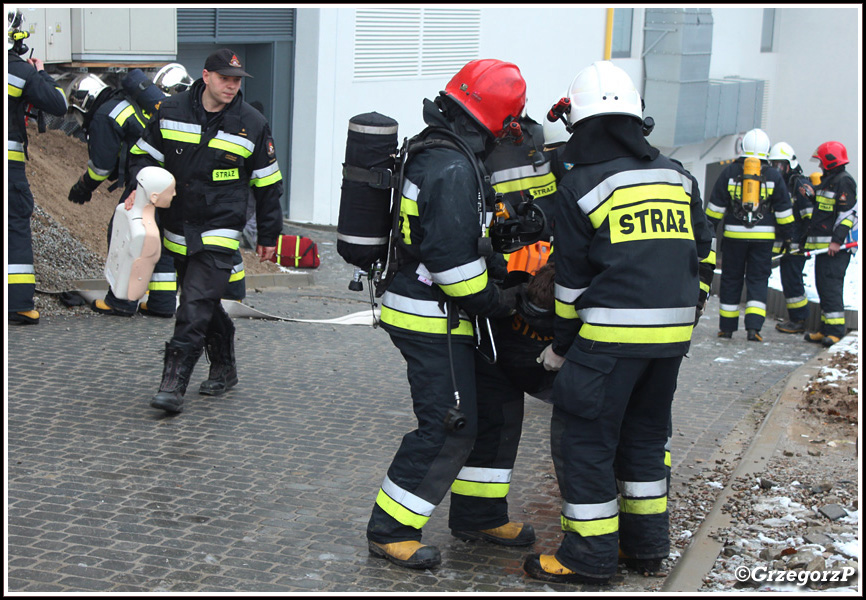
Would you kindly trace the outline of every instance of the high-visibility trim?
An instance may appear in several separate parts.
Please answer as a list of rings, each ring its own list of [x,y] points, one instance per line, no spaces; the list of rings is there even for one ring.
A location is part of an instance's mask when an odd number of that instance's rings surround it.
[[[724,228],[723,237],[734,239],[755,240],[769,240],[771,241],[775,239],[775,226],[757,226],[750,228],[738,225],[725,224]]]
[[[31,264],[10,264],[8,267],[8,273],[7,280],[8,284],[35,284],[35,267]]]
[[[208,147],[224,150],[238,155],[243,158],[247,158],[251,156],[255,149],[255,144],[247,138],[219,131],[215,137],[208,141]]]
[[[145,124],[140,117],[136,114],[135,109],[130,103],[124,100],[119,103],[108,115],[115,120],[121,127],[123,127],[128,118],[134,115],[137,121],[144,127]]]
[[[844,312],[830,312],[826,313],[821,313],[821,322],[830,325],[844,325],[846,321]]]
[[[167,249],[181,255],[187,255],[187,243],[184,236],[173,233],[167,230],[163,230],[163,246]]]
[[[724,216],[726,211],[726,207],[716,205],[709,201],[704,213],[709,217],[717,220],[721,220]]]
[[[677,343],[690,341],[693,330],[692,322],[686,326],[654,327],[649,328],[597,326],[584,323],[580,330],[579,334],[582,338],[592,341],[611,343],[647,344]],[[694,320],[694,308],[693,312],[692,321]]]
[[[754,314],[764,317],[766,316],[766,304],[758,301],[750,301],[746,303],[745,315]]]
[[[419,529],[427,522],[436,506],[409,492],[395,484],[386,476],[377,496],[376,504],[401,524]]]
[[[17,76],[7,72],[7,92],[8,96],[15,98],[22,96],[24,88],[26,84],[26,80]]]
[[[175,272],[158,273],[154,272],[151,278],[148,286],[148,290],[153,291],[177,291],[177,281]]]
[[[503,181],[496,183],[491,182],[495,191],[504,194],[526,190],[541,189],[543,190],[549,187],[552,183],[555,184],[555,176],[551,173],[535,174],[518,179]],[[514,169],[508,169],[505,171],[515,171],[523,169],[533,170],[534,169],[530,166]],[[534,197],[546,195],[539,192],[539,194],[532,194]]]
[[[734,318],[738,318],[740,313],[740,308],[738,304],[720,304],[719,312],[722,317]]]
[[[201,141],[201,135],[202,129],[201,125],[166,119],[159,119],[160,131],[163,139],[193,144],[199,144]]]
[[[667,510],[667,496],[659,498],[634,498],[620,497],[620,511],[624,513],[642,515],[664,514]]]
[[[245,268],[243,262],[241,262],[233,266],[229,280],[230,283],[235,282],[241,280],[245,278]]]
[[[671,454],[670,450],[666,450],[665,452],[664,459],[664,463],[666,467],[670,468],[672,465]]]
[[[8,160],[24,162],[26,158],[24,151],[24,144],[18,141],[7,140],[7,156]]]
[[[600,228],[606,218],[609,224],[611,243],[617,243],[650,239],[679,239],[694,240],[694,235],[691,229],[690,200],[682,188],[668,185],[645,185],[617,190],[606,204],[590,216],[593,227]]]
[[[432,280],[448,295],[452,297],[462,297],[474,294],[484,290],[488,282],[488,275],[484,258],[479,258],[472,262],[452,268],[442,272],[431,273]]]
[[[618,503],[615,499],[608,502],[596,504],[571,504],[563,501],[561,516],[561,526],[564,531],[574,532],[584,537],[597,536],[618,532]]]
[[[386,244],[388,241],[388,237],[364,237],[347,235],[337,232],[337,240],[356,245],[373,246]]]
[[[688,176],[672,169],[649,169],[645,170],[632,170],[615,174],[601,182],[578,201],[579,208],[592,219],[592,212],[605,202],[620,188],[626,188],[651,184],[662,185],[682,186],[686,194],[690,196],[692,191],[692,182]]]
[[[390,292],[386,292],[382,298],[381,321],[392,326],[412,331],[445,335],[448,330],[448,320],[445,314],[439,307],[438,303],[434,301],[413,299]],[[460,322],[456,329],[451,330],[452,335],[460,335],[473,336],[475,331],[465,312],[461,311],[458,314]]]
[[[403,186],[400,206],[401,234],[402,239],[405,244],[411,245],[411,235],[409,221],[409,217],[419,217],[419,211],[417,202],[420,191],[419,187],[406,178]]]
[[[676,325],[686,323],[693,323],[695,307],[667,308],[614,308],[592,307],[578,310],[579,317],[586,323],[595,325],[646,326]]]
[[[710,289],[710,285],[706,283],[700,281],[699,286],[700,290],[709,293]]]
[[[829,246],[832,241],[832,236],[809,236],[806,241],[804,248],[807,250],[821,249],[829,247]]]
[[[804,294],[799,296],[792,297],[790,298],[786,298],[786,308],[790,310],[802,307],[808,305],[808,299]]]
[[[161,165],[164,165],[165,161],[165,156],[142,138],[141,138],[130,148],[130,153],[135,154],[148,154]]]
[[[215,229],[202,232],[201,237],[203,245],[209,245],[227,248],[233,250],[237,250],[240,245],[241,232],[229,229]]]
[[[87,167],[87,171],[90,178],[96,181],[103,181],[108,178],[112,171],[112,169],[102,169],[95,166],[92,160],[88,160]]]
[[[277,161],[266,167],[252,171],[250,178],[250,185],[254,187],[265,187],[282,180],[282,176]]]
[[[349,126],[349,131],[353,131],[364,134],[381,135],[388,135],[397,133],[398,129],[397,125],[380,126],[362,125],[350,121]]]
[[[657,481],[640,482],[617,480],[618,489],[622,495],[631,498],[656,498],[667,494],[667,483],[666,479],[656,480]]]
[[[463,467],[451,487],[452,492],[466,496],[485,498],[503,498],[507,496],[509,489],[512,473],[512,469],[502,469],[471,467]]]
[[[575,303],[581,295],[585,292],[587,288],[569,288],[557,283],[554,287],[555,298],[565,303]]]

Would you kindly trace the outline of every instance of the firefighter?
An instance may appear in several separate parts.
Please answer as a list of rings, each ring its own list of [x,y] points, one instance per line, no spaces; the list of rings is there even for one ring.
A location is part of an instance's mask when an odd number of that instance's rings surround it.
[[[555,555],[528,555],[523,566],[528,576],[548,582],[605,584],[616,572],[620,548],[630,566],[646,572],[657,570],[670,551],[666,456],[672,402],[681,360],[689,348],[692,331],[706,299],[714,265],[713,234],[704,214],[697,181],[680,163],[662,155],[645,140],[642,101],[629,75],[609,61],[598,61],[578,73],[569,89],[571,105],[567,118],[573,131],[561,159],[574,165],[559,182],[555,199],[556,253],[554,341],[538,357],[547,370],[554,371],[551,449],[562,499],[561,523],[564,536]]]
[[[779,169],[786,181],[786,186],[791,196],[794,220],[792,226],[792,241],[789,248],[784,249],[780,240],[774,244],[774,251],[786,250],[780,259],[780,276],[789,319],[783,323],[776,323],[776,329],[781,332],[794,334],[805,332],[805,322],[809,315],[808,300],[806,293],[803,274],[806,258],[802,253],[803,246],[805,242],[805,229],[804,224],[811,214],[813,205],[814,191],[809,178],[805,176],[792,147],[785,142],[778,142],[771,147],[768,157],[771,165]]]
[[[257,253],[261,261],[272,259],[282,226],[282,181],[269,124],[262,114],[243,101],[240,89],[242,78],[248,76],[236,54],[224,47],[207,57],[201,77],[187,91],[165,99],[147,124],[140,140],[131,148],[130,171],[133,176],[146,165],[164,166],[177,179],[177,194],[170,207],[158,210],[164,248],[173,256],[180,292],[173,337],[166,343],[162,381],[149,405],[172,414],[182,412],[185,391],[198,357],[205,348],[210,362],[209,378],[200,385],[199,394],[221,395],[239,382],[234,350],[234,325],[219,301],[224,295],[232,272],[232,256],[238,249],[246,218],[247,195],[251,186],[257,202],[258,241]]]
[[[768,163],[770,142],[766,133],[759,129],[751,129],[743,138],[741,155],[721,172],[712,190],[705,212],[715,232],[720,221],[724,222],[721,247],[720,310],[718,338],[730,338],[739,325],[739,306],[745,278],[746,292],[746,305],[744,323],[749,341],[762,342],[763,338],[760,333],[765,320],[769,278],[772,270],[772,255],[775,239],[782,240],[782,248],[789,248],[792,241],[792,226],[794,219],[790,198],[782,174]],[[760,176],[747,173],[748,159],[759,159]],[[749,190],[755,191],[750,198]]]
[[[82,75],[70,87],[69,102],[80,114],[87,141],[89,158],[86,170],[69,190],[68,198],[72,203],[83,204],[91,200],[93,192],[106,180],[115,181],[108,189],[124,188],[129,185],[128,170],[128,151],[141,136],[147,121],[158,105],[166,97],[159,87],[153,84],[140,69],[133,69],[123,78],[120,89],[113,90],[95,74]],[[137,307],[139,312],[145,315],[172,318],[175,313],[177,285],[174,265],[170,255],[164,252],[155,266],[148,287],[148,298]],[[104,298],[95,300],[90,304],[93,311],[102,314],[120,316],[132,316],[136,310],[137,300],[118,299],[110,288]],[[114,211],[108,225],[108,245],[110,248]],[[126,200],[124,194],[119,202]]]
[[[33,256],[31,223],[34,201],[26,175],[25,162],[27,158],[27,119],[36,117],[36,111],[43,111],[56,116],[63,116],[67,110],[66,96],[45,71],[42,59],[21,57],[29,50],[24,41],[30,34],[22,29],[24,18],[20,10],[10,9],[7,14],[7,182],[8,204],[7,239],[8,249],[7,266],[8,322],[14,324],[39,324],[39,313],[35,309],[34,296],[36,284]]]
[[[510,409],[516,405],[476,391],[476,365],[483,360],[476,351],[474,322],[504,317],[512,313],[514,300],[504,301],[488,273],[487,263],[479,250],[479,202],[486,202],[482,164],[510,122],[516,122],[525,105],[525,82],[516,65],[491,58],[468,62],[449,82],[435,101],[424,100],[423,118],[430,127],[423,132],[426,142],[451,143],[452,147],[432,147],[420,151],[407,162],[401,200],[402,242],[400,267],[382,297],[381,324],[404,357],[418,428],[404,436],[375,500],[366,533],[370,553],[407,568],[423,569],[437,566],[442,559],[437,547],[421,544],[422,528],[450,488],[452,492],[449,525],[454,536],[505,545],[530,545],[536,537],[531,526],[510,521],[505,502],[518,441],[502,432],[519,431],[522,413]],[[456,148],[462,145],[473,157]]]
[[[852,232],[857,230],[858,219],[856,209],[857,205],[856,182],[844,165],[849,163],[846,146],[837,141],[828,141],[818,146],[812,158],[820,163],[822,171],[821,183],[815,188],[815,205],[807,225],[805,250],[828,249],[826,253],[815,256],[815,281],[821,309],[820,331],[805,333],[806,341],[823,344],[828,347],[839,341],[846,333],[843,290],[845,274],[852,255],[846,250],[840,250],[840,245],[853,240]]]

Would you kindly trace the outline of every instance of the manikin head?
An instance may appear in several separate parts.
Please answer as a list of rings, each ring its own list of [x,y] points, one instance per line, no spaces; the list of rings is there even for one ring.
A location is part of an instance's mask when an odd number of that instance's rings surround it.
[[[152,166],[141,168],[137,176],[138,190],[135,197],[145,198],[152,204],[159,208],[165,208],[169,207],[175,194],[176,186],[176,182],[174,176],[168,171],[160,167]]]

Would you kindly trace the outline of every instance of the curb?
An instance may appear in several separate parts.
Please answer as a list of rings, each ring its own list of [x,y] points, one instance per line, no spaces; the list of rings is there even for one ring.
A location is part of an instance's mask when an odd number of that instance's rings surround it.
[[[829,349],[825,349],[814,356],[785,379],[759,398],[769,401],[776,396],[772,406],[766,415],[751,444],[739,460],[727,483],[716,499],[712,508],[699,527],[696,534],[668,576],[660,591],[698,593],[704,582],[704,578],[711,570],[724,545],[710,536],[732,524],[729,515],[722,513],[722,508],[735,492],[730,484],[742,477],[756,474],[764,469],[776,450],[786,437],[790,418],[796,410],[799,393],[823,366],[822,359],[827,356]],[[720,456],[722,451],[731,450],[742,443],[736,430],[724,441],[715,456]],[[856,330],[848,335],[857,335]]]
[[[299,272],[283,272],[285,273],[263,274],[248,275],[245,277],[247,284],[250,288],[264,288],[279,287],[294,288],[305,287],[313,284],[313,273]],[[104,279],[86,279],[73,282],[76,290],[109,290],[108,282]]]

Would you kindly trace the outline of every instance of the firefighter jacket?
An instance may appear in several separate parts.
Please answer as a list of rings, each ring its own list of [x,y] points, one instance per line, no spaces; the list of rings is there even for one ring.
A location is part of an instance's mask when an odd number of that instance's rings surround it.
[[[444,340],[448,329],[447,309],[451,305],[451,333],[455,341],[469,342],[474,339],[473,316],[499,318],[511,312],[501,305],[498,290],[489,276],[485,258],[479,254],[478,241],[482,232],[479,211],[480,195],[473,160],[458,149],[434,147],[420,151],[409,159],[405,169],[399,215],[401,260],[399,269],[382,297],[381,324],[390,334]],[[426,100],[424,117],[430,125],[450,128],[450,123]],[[434,132],[427,139],[450,139]]]
[[[601,353],[622,357],[666,358],[684,355],[688,349],[698,307],[708,292],[715,261],[713,234],[704,214],[697,182],[679,163],[656,152],[645,157],[621,156],[597,163],[577,164],[559,181],[556,199],[556,247],[555,336],[553,351],[564,357],[571,346],[594,354]]]
[[[741,157],[723,169],[712,190],[706,209],[706,214],[714,231],[722,220],[724,224],[723,237],[746,242],[772,242],[776,239],[785,240],[792,239],[792,225],[794,218],[790,197],[781,172],[766,161],[761,161],[762,184],[760,188],[760,199],[756,211],[750,212],[743,209],[742,192],[742,178],[745,159]]]
[[[94,111],[87,130],[89,158],[86,177],[92,181],[88,185],[92,190],[107,179],[120,179],[119,185],[127,185],[126,177],[128,170],[129,150],[141,137],[149,117],[142,110],[128,95],[118,89]]]
[[[790,173],[786,182],[786,186],[790,194],[792,205],[792,212],[794,219],[791,225],[791,240],[800,244],[801,249],[805,242],[806,229],[814,207],[814,190],[809,178],[803,175],[802,170],[798,165],[797,170]],[[773,252],[779,253],[782,248],[782,240],[777,239],[774,244]]]
[[[8,161],[24,164],[27,154],[27,136],[25,121],[28,105],[56,116],[64,116],[68,107],[65,95],[61,88],[57,86],[53,78],[44,71],[39,71],[11,49],[8,53],[7,88],[7,157]]]
[[[811,216],[807,221],[807,226],[805,250],[827,249],[832,241],[841,245],[845,243],[851,231],[857,227],[858,221],[857,211],[856,182],[844,165],[823,173],[822,181],[815,189],[815,201]]]
[[[161,166],[173,174],[176,180],[176,196],[168,208],[159,209],[165,248],[184,256],[204,250],[231,254],[238,250],[242,231],[247,221],[246,212],[250,186],[255,197],[259,245],[275,246],[282,227],[281,195],[282,179],[269,126],[264,116],[244,101],[240,93],[219,113],[207,113],[202,105],[203,80],[198,79],[189,90],[164,100],[146,126],[142,138],[131,148],[130,181],[134,180],[139,169],[149,165]]]

